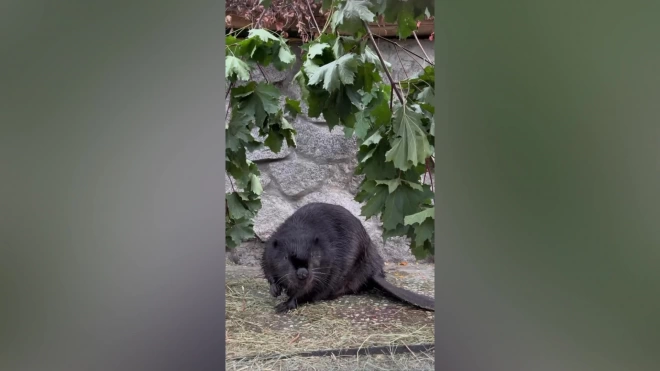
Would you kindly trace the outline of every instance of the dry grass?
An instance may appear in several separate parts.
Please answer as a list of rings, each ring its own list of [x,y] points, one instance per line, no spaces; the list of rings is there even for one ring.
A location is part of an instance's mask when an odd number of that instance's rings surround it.
[[[371,322],[360,327],[346,315],[346,311],[356,311],[345,306],[350,302],[352,306],[365,298],[355,296],[330,302],[323,302],[312,305],[305,305],[286,315],[275,315],[273,307],[278,301],[268,295],[268,288],[264,280],[247,277],[229,281],[226,287],[226,359],[237,359],[243,357],[289,355],[306,351],[375,346],[387,346],[429,343],[434,343],[434,331],[432,323],[402,323],[397,321]],[[302,364],[315,364],[328,361],[319,359],[331,357],[314,357],[297,360],[280,360],[262,361],[260,367],[275,367],[262,369],[287,369],[276,365],[298,363],[293,369],[316,369]],[[237,360],[232,363],[232,369],[239,369],[255,364],[254,360],[242,362]],[[396,359],[424,357],[420,355],[391,356]],[[363,365],[369,362],[370,357],[360,356],[364,361]],[[261,368],[243,368],[252,370]],[[321,368],[331,370],[334,368]]]
[[[432,351],[428,353],[400,355],[382,355],[355,357],[344,357],[340,358],[334,357],[294,357],[287,359],[259,359],[261,358],[229,361],[226,365],[227,370],[235,371],[252,370],[259,371],[318,370],[328,371],[343,370],[372,370],[429,371],[434,370],[434,355]]]

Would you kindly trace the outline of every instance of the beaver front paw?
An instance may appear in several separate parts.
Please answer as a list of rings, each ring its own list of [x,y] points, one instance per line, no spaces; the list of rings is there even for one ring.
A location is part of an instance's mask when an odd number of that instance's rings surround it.
[[[270,293],[273,297],[277,297],[281,295],[282,291],[282,287],[276,284],[271,284],[270,287]]]
[[[295,301],[291,300],[287,300],[289,301],[282,302],[275,306],[275,311],[278,313],[286,313],[294,309],[296,309],[297,305]]]

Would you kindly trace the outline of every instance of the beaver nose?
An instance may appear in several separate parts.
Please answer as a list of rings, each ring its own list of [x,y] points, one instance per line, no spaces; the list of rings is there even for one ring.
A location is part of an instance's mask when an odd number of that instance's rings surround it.
[[[308,270],[304,268],[299,268],[296,273],[298,278],[301,280],[303,280],[307,278],[308,276]]]

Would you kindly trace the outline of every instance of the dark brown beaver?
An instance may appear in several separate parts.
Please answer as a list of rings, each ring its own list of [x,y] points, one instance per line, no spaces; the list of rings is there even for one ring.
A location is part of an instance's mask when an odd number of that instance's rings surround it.
[[[398,299],[423,309],[434,310],[434,303],[433,299],[395,286],[385,280],[384,263],[359,219],[350,212],[341,206],[323,203],[310,203],[300,208],[282,224],[266,243],[262,261],[262,268],[266,278],[270,285],[270,293],[276,298],[285,291],[289,299],[276,306],[276,311],[281,313],[294,309],[299,305],[322,300],[331,300],[347,294],[355,294],[375,286]]]

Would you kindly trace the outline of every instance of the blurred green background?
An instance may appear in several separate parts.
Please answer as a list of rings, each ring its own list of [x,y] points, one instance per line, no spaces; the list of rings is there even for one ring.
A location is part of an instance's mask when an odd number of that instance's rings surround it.
[[[660,2],[576,2],[563,1],[469,2],[441,2],[436,23],[443,34],[437,56],[446,66],[445,85],[443,124],[437,127],[438,168],[437,269],[437,301],[444,312],[437,313],[438,365],[443,357],[459,369],[546,370],[628,370],[657,369],[660,340],[660,278],[659,183],[660,51],[658,46]]]

